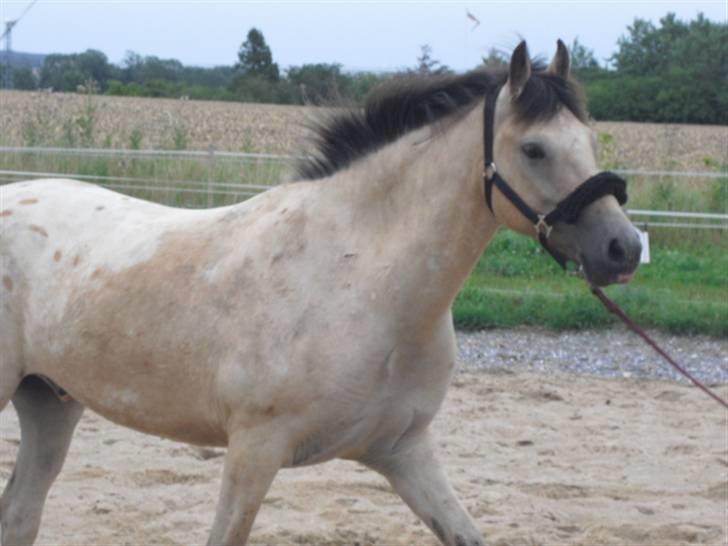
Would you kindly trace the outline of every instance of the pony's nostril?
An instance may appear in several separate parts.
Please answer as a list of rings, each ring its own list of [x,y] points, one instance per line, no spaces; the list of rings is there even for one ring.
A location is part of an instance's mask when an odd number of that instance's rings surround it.
[[[610,241],[608,248],[608,256],[610,260],[614,263],[622,263],[625,259],[626,254],[624,248],[618,239],[616,237]]]

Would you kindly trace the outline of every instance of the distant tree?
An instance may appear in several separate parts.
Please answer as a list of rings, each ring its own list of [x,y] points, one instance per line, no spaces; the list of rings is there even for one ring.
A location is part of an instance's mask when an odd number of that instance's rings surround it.
[[[488,53],[487,57],[482,58],[484,66],[507,66],[509,62],[508,56],[503,52],[497,48],[491,47]]]
[[[164,59],[154,56],[142,56],[132,51],[128,51],[125,56],[123,63],[122,76],[123,81],[142,83],[152,80],[158,80],[172,82],[179,81],[182,77],[184,71],[184,67],[182,63],[175,59]]]
[[[78,86],[89,80],[97,81],[102,91],[106,91],[107,82],[113,74],[114,68],[109,62],[105,54],[96,50],[88,50],[82,53],[67,55],[55,54],[46,56],[40,72],[40,86],[52,88],[59,91],[75,92]]]
[[[370,91],[387,80],[390,76],[386,74],[370,72],[356,72],[349,76],[350,80],[349,83],[347,96],[353,100],[358,102],[365,98]]]
[[[441,74],[450,73],[451,71],[448,67],[432,57],[432,48],[427,44],[420,46],[420,54],[417,58],[417,66],[414,72],[420,74]]]
[[[38,80],[32,69],[28,67],[14,68],[13,75],[13,81],[15,89],[24,90],[33,90],[38,88]]]
[[[238,101],[255,103],[288,104],[295,102],[292,98],[293,94],[287,84],[284,80],[272,81],[263,78],[252,76],[246,77],[242,76],[234,79],[231,89],[232,96]]]
[[[273,62],[270,48],[266,43],[265,39],[261,31],[252,27],[248,33],[246,41],[241,44],[238,54],[239,63],[236,66],[236,71],[242,76],[259,78],[273,82],[279,80],[279,72],[278,65]]]
[[[581,43],[577,37],[575,37],[569,49],[571,70],[578,73],[592,72],[600,69],[599,64],[594,54],[593,50],[588,48]]]
[[[143,81],[152,80],[160,80],[174,82],[178,81],[182,75],[183,66],[181,62],[175,59],[161,59],[155,56],[146,56],[143,63],[140,68],[140,77]]]
[[[83,53],[79,54],[77,60],[81,73],[84,74],[84,81],[93,80],[97,82],[102,89],[106,89],[106,83],[111,76],[113,70],[112,66],[109,62],[107,56],[102,52],[97,50],[89,49]]]
[[[190,85],[193,86],[205,87],[213,89],[223,89],[228,87],[232,81],[234,73],[233,66],[218,66],[210,68],[206,68],[190,66],[182,67],[180,79]]]
[[[291,86],[295,102],[319,104],[329,102],[347,93],[349,78],[341,72],[341,64],[321,64],[308,64],[288,68],[286,78]]]
[[[604,86],[611,90],[610,103],[620,110],[620,117],[609,115],[609,119],[688,123],[728,123],[728,25],[709,21],[701,14],[694,20],[687,23],[677,19],[674,13],[669,13],[659,21],[659,27],[648,21],[637,18],[628,29],[628,34],[619,39],[617,52],[611,57],[617,72]]]
[[[110,95],[129,96],[144,96],[144,90],[143,86],[136,82],[125,83],[119,80],[112,79],[108,81],[108,87],[106,93]]]
[[[122,78],[125,83],[132,82],[140,82],[140,72],[144,62],[144,58],[139,54],[133,51],[126,51],[122,64]]]
[[[675,13],[669,13],[659,21],[663,27],[658,29],[652,22],[638,18],[628,28],[628,35],[620,37],[618,41],[618,51],[611,57],[618,71],[623,74],[635,76],[645,76],[662,72],[669,66],[674,55],[677,42],[684,38],[688,32],[688,26],[675,18]]]

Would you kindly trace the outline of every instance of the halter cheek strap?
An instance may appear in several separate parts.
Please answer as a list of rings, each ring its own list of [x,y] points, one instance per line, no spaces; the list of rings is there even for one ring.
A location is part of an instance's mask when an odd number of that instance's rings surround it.
[[[501,87],[499,86],[487,95],[484,111],[484,170],[483,174],[485,201],[490,211],[494,213],[492,202],[493,187],[495,186],[533,225],[541,244],[564,269],[568,258],[548,245],[548,239],[555,224],[559,222],[575,223],[583,209],[598,199],[607,195],[614,195],[621,206],[627,201],[626,181],[614,173],[603,171],[590,177],[556,205],[552,211],[546,214],[540,214],[534,211],[499,174],[493,158],[495,113],[496,100]]]

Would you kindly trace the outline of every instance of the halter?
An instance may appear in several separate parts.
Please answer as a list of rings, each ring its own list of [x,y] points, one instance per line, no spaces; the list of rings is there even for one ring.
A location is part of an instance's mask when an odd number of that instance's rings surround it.
[[[487,94],[484,112],[484,170],[483,174],[486,204],[491,212],[495,214],[492,205],[492,194],[494,184],[508,200],[532,223],[537,234],[539,241],[546,251],[565,269],[568,258],[548,245],[548,239],[555,224],[559,222],[574,224],[585,207],[603,196],[614,195],[621,206],[627,202],[626,181],[617,175],[608,171],[598,173],[589,178],[556,205],[552,211],[546,214],[540,214],[534,211],[498,173],[493,157],[494,135],[494,116],[497,96],[502,86],[499,86]]]

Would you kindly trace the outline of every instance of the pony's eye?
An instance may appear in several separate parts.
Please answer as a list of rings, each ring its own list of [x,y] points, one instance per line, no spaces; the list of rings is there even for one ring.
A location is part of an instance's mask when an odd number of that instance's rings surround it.
[[[534,160],[541,159],[545,158],[545,152],[542,146],[538,144],[534,143],[527,143],[522,146],[523,153],[529,158]]]

